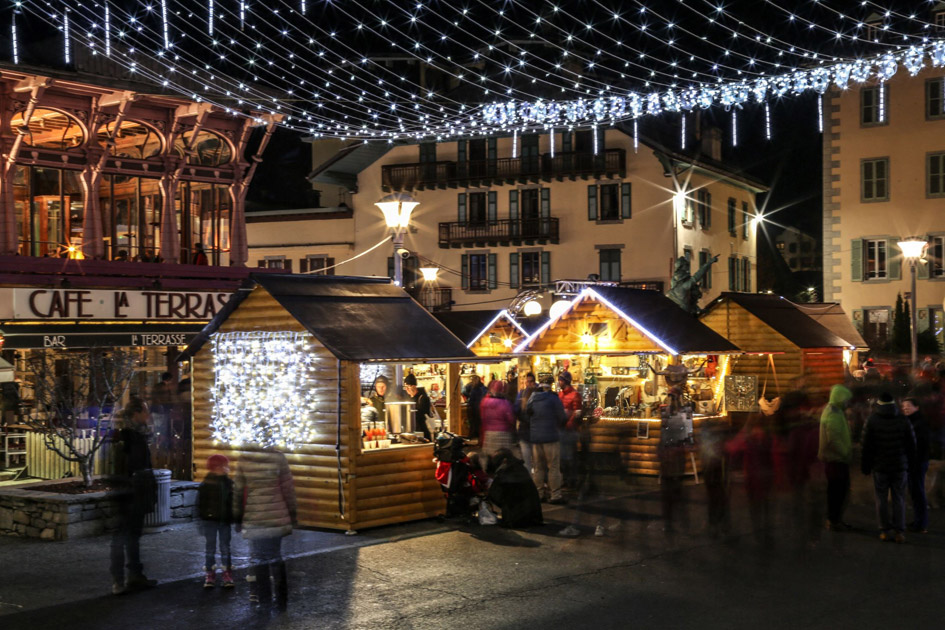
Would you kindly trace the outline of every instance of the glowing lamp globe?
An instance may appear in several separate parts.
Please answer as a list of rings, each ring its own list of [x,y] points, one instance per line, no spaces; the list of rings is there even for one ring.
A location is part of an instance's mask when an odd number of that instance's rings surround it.
[[[404,229],[408,227],[411,214],[413,210],[419,203],[411,195],[404,193],[392,193],[381,198],[375,205],[382,211],[387,227],[393,229]]]
[[[530,317],[540,315],[542,311],[542,307],[538,300],[531,300],[526,302],[524,306],[523,311],[525,315]]]
[[[919,237],[909,237],[897,243],[903,254],[904,258],[910,261],[918,260],[922,257],[928,242],[923,238]]]
[[[570,306],[572,302],[565,300],[560,300],[551,305],[549,312],[549,317],[552,319],[556,319],[562,315]]]
[[[437,280],[438,268],[436,267],[420,267],[419,270],[421,274],[422,278],[424,282],[434,282]]]

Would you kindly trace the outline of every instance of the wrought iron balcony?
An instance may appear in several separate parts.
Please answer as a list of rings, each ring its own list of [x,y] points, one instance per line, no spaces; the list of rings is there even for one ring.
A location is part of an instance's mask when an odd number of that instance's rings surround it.
[[[490,160],[472,160],[464,162],[447,161],[382,165],[382,187],[385,191],[416,190],[431,188],[450,188],[511,183],[522,183],[568,179],[624,176],[626,169],[626,154],[624,149],[608,149],[597,153],[572,152],[496,159]]]
[[[535,244],[559,243],[559,219],[550,217],[530,219],[505,219],[480,222],[439,222],[439,247],[444,248],[474,245],[484,246],[488,245]]]
[[[446,311],[451,310],[452,302],[452,289],[447,287],[421,286],[406,289],[410,295],[425,308],[429,311],[434,312]]]

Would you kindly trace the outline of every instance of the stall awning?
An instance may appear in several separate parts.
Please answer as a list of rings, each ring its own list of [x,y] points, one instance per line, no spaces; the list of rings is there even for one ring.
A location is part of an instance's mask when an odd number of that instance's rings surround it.
[[[340,359],[359,362],[380,361],[432,361],[467,360],[475,357],[460,340],[403,290],[386,278],[302,275],[298,274],[260,274],[251,277],[333,354]],[[241,291],[201,333],[200,337],[185,350],[185,355],[193,355],[248,294]]]
[[[163,322],[155,323],[118,323],[98,322],[80,323],[19,322],[15,323],[0,323],[0,334],[3,338],[3,349],[84,348],[183,346],[191,342],[204,327],[203,323],[176,324]]]
[[[724,300],[730,300],[743,308],[795,345],[801,348],[849,347],[856,344],[851,343],[812,318],[798,306],[780,296],[769,294],[754,294],[730,292],[723,292],[708,310]]]
[[[846,313],[838,303],[810,303],[808,304],[796,304],[797,308],[848,343],[850,348],[865,348],[869,347]]]
[[[635,340],[628,337],[626,342],[609,341],[602,344],[594,339],[597,322],[577,332],[569,331],[568,336],[561,337],[555,347],[579,353],[613,354],[620,352],[664,352],[675,355],[690,354],[717,354],[738,352],[739,348],[684,311],[670,299],[657,291],[605,286],[592,286],[583,290],[562,315],[543,326],[517,348],[515,352],[553,352],[553,348],[541,342],[542,338],[554,332],[557,327],[568,327],[587,318],[583,311],[593,302],[609,312],[609,316],[624,323],[635,331]],[[596,314],[591,319],[600,319],[602,315]]]

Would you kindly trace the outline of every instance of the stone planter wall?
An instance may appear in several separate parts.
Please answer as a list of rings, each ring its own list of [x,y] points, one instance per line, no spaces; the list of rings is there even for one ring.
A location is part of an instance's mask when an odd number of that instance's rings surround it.
[[[119,525],[114,503],[105,492],[76,495],[58,494],[30,489],[31,486],[47,484],[48,480],[0,488],[0,535],[7,535],[55,540],[63,540],[100,535],[113,530]],[[186,481],[171,481],[171,513],[172,523],[189,521],[195,516],[198,483]]]

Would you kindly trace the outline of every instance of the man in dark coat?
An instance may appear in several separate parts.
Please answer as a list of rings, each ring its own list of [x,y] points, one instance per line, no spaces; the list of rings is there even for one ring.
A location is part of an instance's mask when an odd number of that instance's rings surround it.
[[[915,465],[916,455],[915,437],[909,421],[898,413],[895,401],[890,393],[882,393],[875,406],[875,410],[867,420],[864,432],[862,460],[862,473],[873,475],[877,514],[881,531],[879,539],[886,541],[905,542],[905,493],[908,471]],[[889,495],[892,494],[892,509],[890,514]]]
[[[925,479],[929,468],[931,433],[928,423],[920,410],[918,398],[908,397],[902,400],[901,406],[903,414],[909,421],[912,427],[916,442],[916,456],[914,465],[908,471],[908,484],[913,506],[914,519],[910,526],[912,530],[921,533],[927,533],[928,525],[928,505],[925,486]]]
[[[462,395],[467,405],[467,420],[469,427],[469,439],[481,439],[480,433],[481,423],[480,406],[488,391],[478,375],[473,374],[469,383],[464,386],[462,390]]]
[[[416,428],[423,432],[424,437],[429,441],[433,441],[433,436],[427,424],[427,419],[433,413],[430,398],[423,387],[418,387],[416,375],[411,374],[406,374],[404,381],[404,389],[410,399],[415,405]]]
[[[113,536],[111,546],[111,571],[113,579],[113,594],[119,595],[131,590],[156,586],[156,581],[147,578],[144,574],[140,556],[140,542],[145,516],[154,511],[157,495],[157,488],[152,468],[150,450],[148,446],[150,409],[141,398],[132,397],[121,412],[122,426],[111,437],[113,454],[115,458],[114,476],[110,479],[111,493],[118,509],[119,525]],[[126,559],[129,578],[125,579]]]
[[[526,410],[530,423],[530,440],[533,450],[532,472],[534,483],[540,494],[545,496],[553,504],[565,503],[562,494],[562,477],[560,469],[560,431],[568,419],[563,405],[557,394],[551,391],[553,379],[546,377],[541,384],[541,388],[530,397],[526,405]]]

